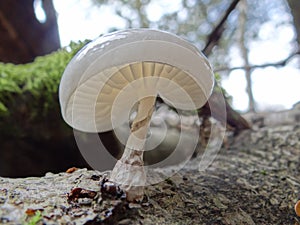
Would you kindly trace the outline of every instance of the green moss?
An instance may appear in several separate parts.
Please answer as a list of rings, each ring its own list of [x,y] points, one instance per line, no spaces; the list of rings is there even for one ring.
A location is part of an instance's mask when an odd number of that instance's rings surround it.
[[[41,129],[37,129],[38,126],[42,126],[44,135],[51,129],[52,123],[56,126],[63,125],[60,115],[60,111],[58,101],[58,89],[61,77],[66,66],[71,59],[88,41],[83,42],[72,43],[67,47],[45,56],[37,57],[34,62],[26,64],[17,65],[0,63],[0,132],[5,135],[10,137],[38,136]]]
[[[57,51],[48,55],[36,58],[34,62],[20,65],[8,64],[0,63],[0,115],[8,115],[8,105],[15,99],[16,95],[21,95],[29,92],[35,99],[43,97],[45,109],[49,109],[57,99],[53,99],[53,94],[57,93],[58,88],[61,76],[67,64],[74,55],[86,42],[82,42],[78,43],[71,43],[69,47]]]

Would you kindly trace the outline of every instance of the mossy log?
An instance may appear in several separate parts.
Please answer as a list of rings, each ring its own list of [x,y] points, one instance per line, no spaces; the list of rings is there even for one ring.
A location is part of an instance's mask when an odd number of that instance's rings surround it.
[[[41,57],[37,57],[34,62],[20,65],[8,64],[0,63],[0,150],[0,176],[6,176],[15,177],[35,175],[39,175],[48,171],[54,171],[58,172],[74,163],[80,166],[86,166],[79,152],[76,152],[76,144],[72,135],[72,130],[61,120],[57,91],[61,76],[67,64],[76,52],[82,47],[84,43],[71,43],[70,46],[48,55]]]

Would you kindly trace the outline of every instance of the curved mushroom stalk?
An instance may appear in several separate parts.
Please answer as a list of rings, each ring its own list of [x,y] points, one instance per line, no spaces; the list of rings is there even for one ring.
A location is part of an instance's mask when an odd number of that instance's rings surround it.
[[[141,99],[139,102],[137,114],[132,124],[131,129],[131,133],[129,137],[123,154],[120,160],[116,164],[110,175],[110,179],[115,182],[120,184],[121,188],[126,191],[127,200],[132,201],[140,201],[143,199],[144,191],[144,187],[146,183],[146,175],[144,169],[143,155],[146,138],[150,121],[152,115],[156,97],[151,96]]]
[[[131,133],[126,145],[122,158],[118,161],[111,174],[111,180],[119,184],[127,193],[127,199],[131,201],[143,199],[143,189],[146,183],[146,177],[143,164],[143,153],[147,132],[157,92],[166,103],[183,110],[194,110],[203,106],[212,92],[214,81],[212,68],[207,60],[196,47],[180,37],[163,31],[147,29],[130,29],[115,32],[104,35],[91,42],[78,52],[67,66],[62,77],[59,89],[59,98],[63,117],[66,122],[75,129],[86,132],[105,132],[123,124],[128,121],[127,112],[131,103],[139,101],[138,112],[131,128]]]

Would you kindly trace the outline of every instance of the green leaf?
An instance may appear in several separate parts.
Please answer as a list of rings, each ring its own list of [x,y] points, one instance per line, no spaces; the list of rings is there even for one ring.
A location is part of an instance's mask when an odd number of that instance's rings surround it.
[[[29,222],[24,224],[26,225],[35,225],[42,219],[42,215],[41,211],[37,210],[35,213],[35,215],[31,217],[29,221],[27,221]]]

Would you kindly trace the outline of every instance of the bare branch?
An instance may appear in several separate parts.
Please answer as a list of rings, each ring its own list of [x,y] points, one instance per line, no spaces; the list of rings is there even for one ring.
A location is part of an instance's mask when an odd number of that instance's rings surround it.
[[[222,114],[215,113],[213,116],[211,113],[211,108],[215,112],[221,112],[223,109],[222,101],[219,101],[220,98],[225,98],[222,92],[217,91],[217,82],[215,82],[215,89],[210,97],[210,99],[198,112],[198,116],[203,118],[208,116],[212,116],[216,119],[222,123],[234,128],[236,132],[246,129],[250,129],[250,126],[246,120],[237,112],[232,108],[226,100],[225,101],[226,112],[225,118]],[[233,0],[220,21],[213,31],[210,34],[207,39],[206,46],[202,51],[204,55],[208,56],[212,52],[213,47],[217,45],[223,33],[224,29],[224,25],[230,14],[236,7],[240,0]]]
[[[206,45],[202,51],[205,56],[208,56],[211,52],[214,46],[217,45],[221,37],[224,30],[224,25],[226,21],[231,13],[235,8],[239,1],[240,0],[233,0],[220,21],[215,28],[210,34],[208,37],[206,44]]]
[[[297,50],[299,51],[293,53],[290,55],[285,59],[277,62],[271,63],[267,63],[259,65],[240,66],[236,67],[223,67],[214,69],[215,72],[219,72],[226,71],[230,72],[234,70],[241,70],[239,69],[245,70],[249,70],[258,68],[275,67],[281,67],[286,66],[286,65],[291,59],[297,55],[300,55],[300,50]]]

